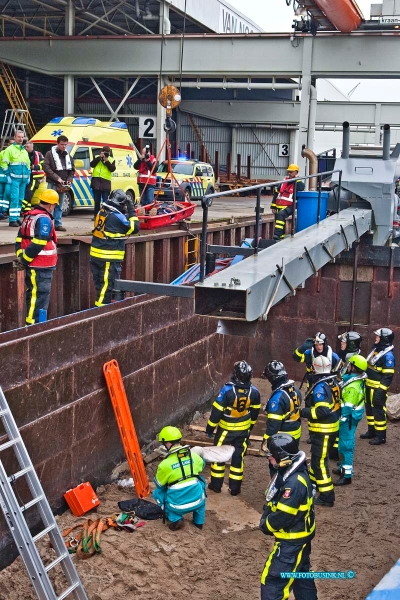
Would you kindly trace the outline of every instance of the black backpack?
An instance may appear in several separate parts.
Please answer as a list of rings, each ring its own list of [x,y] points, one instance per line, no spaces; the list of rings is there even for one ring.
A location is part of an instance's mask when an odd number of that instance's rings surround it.
[[[154,520],[158,519],[163,518],[164,514],[162,509],[156,504],[152,502],[146,500],[140,499],[133,499],[129,500],[118,502],[119,509],[123,512],[130,512],[134,511],[135,515],[140,518],[147,520]]]

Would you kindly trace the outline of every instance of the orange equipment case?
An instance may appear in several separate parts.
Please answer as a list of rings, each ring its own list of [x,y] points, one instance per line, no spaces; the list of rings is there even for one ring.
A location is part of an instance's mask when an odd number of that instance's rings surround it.
[[[77,517],[81,516],[99,505],[100,501],[98,498],[89,482],[85,482],[72,489],[69,490],[63,495],[73,515]]]

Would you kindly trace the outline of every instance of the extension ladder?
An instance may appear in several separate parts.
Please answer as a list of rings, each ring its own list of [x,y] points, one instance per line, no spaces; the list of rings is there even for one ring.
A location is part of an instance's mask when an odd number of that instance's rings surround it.
[[[70,596],[76,600],[87,600],[87,596],[68,551],[24,443],[22,439],[1,387],[0,388],[0,416],[8,438],[7,442],[0,444],[0,453],[8,448],[12,448],[20,466],[20,470],[11,476],[8,475],[0,458],[0,504],[17,547],[39,600],[62,600]],[[57,558],[45,567],[35,543],[48,534]],[[44,527],[38,534],[33,537],[24,516],[24,512],[29,508],[36,505]],[[57,596],[48,574],[58,563],[62,567],[65,578],[68,584],[68,588]],[[17,479],[24,477],[32,495],[31,500],[21,506],[14,491],[13,487]]]

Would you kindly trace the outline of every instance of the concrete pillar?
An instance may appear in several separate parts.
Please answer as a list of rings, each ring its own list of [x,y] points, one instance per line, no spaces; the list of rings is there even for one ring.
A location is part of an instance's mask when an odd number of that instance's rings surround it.
[[[74,113],[74,99],[75,95],[74,76],[69,75],[65,75],[64,78],[64,116],[72,116]]]
[[[311,36],[303,39],[302,75],[302,89],[301,94],[300,117],[299,127],[298,146],[296,150],[297,162],[300,167],[301,173],[305,173],[306,159],[301,156],[301,151],[303,144],[307,145],[308,130],[309,124],[310,103],[311,91],[311,71],[312,61],[313,39]]]

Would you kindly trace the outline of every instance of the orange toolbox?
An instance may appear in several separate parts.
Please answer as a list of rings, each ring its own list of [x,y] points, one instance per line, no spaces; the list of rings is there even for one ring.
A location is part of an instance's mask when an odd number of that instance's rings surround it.
[[[93,509],[99,505],[100,501],[89,482],[84,482],[76,487],[67,491],[64,495],[64,497],[73,515],[78,517]]]

